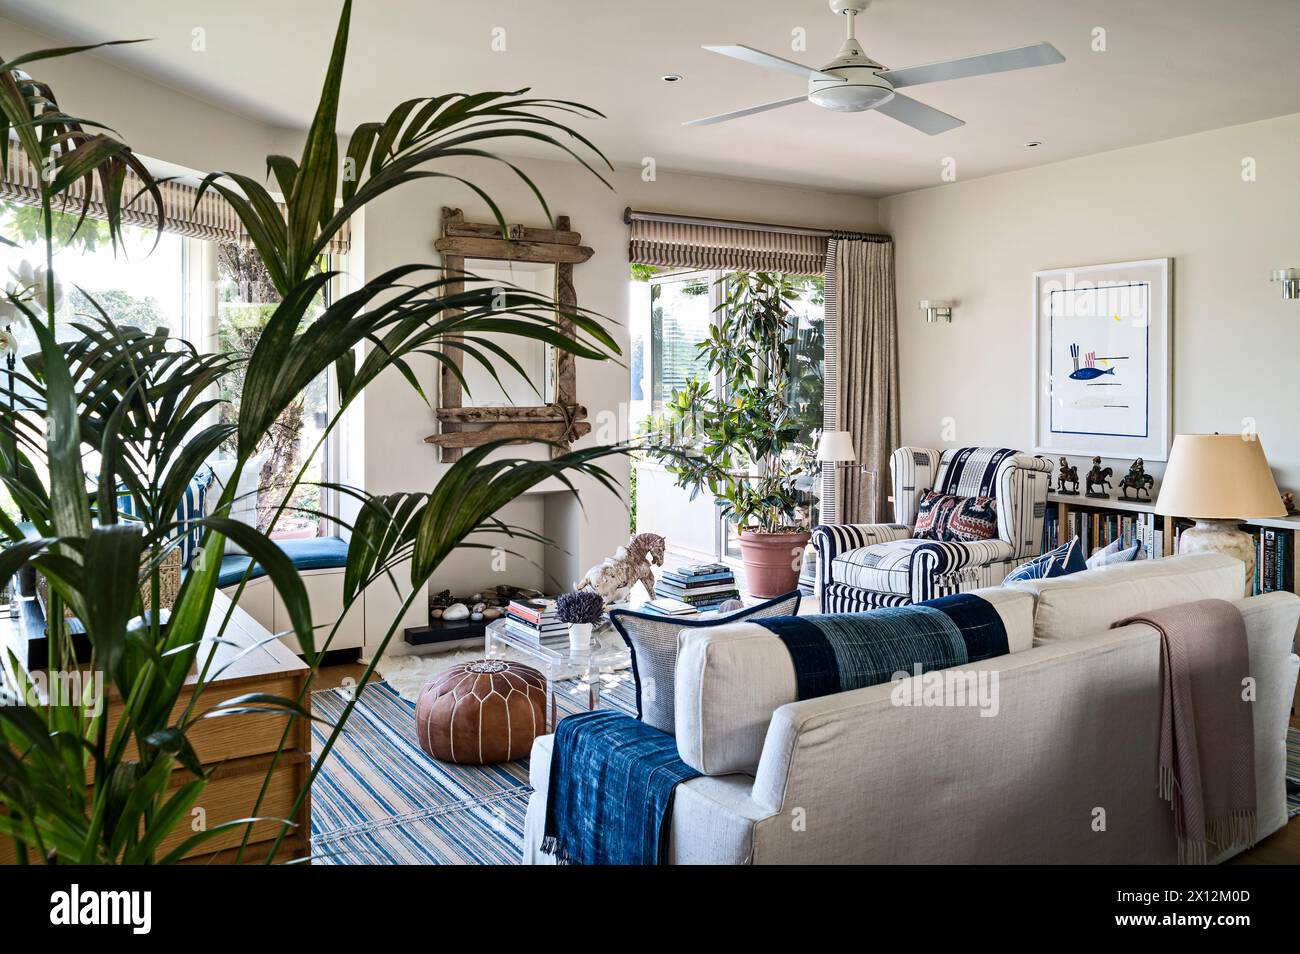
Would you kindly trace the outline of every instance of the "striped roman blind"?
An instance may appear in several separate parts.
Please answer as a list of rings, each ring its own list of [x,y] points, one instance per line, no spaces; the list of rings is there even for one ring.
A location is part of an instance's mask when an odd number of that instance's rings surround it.
[[[777,271],[795,275],[821,275],[825,267],[827,238],[816,235],[716,225],[634,219],[630,224],[630,261],[635,264],[680,268],[755,271]]]
[[[234,242],[251,249],[252,244],[233,209],[218,192],[209,189],[196,203],[197,187],[180,181],[159,182],[163,205],[165,230],[185,237],[224,243]],[[19,144],[11,139],[8,143],[8,169],[0,179],[0,200],[35,206],[40,204],[40,174]],[[153,198],[147,194],[139,195],[142,185],[138,175],[127,169],[122,194],[122,220],[128,224],[149,228],[157,228],[158,217]],[[56,204],[56,209],[79,215],[84,199],[84,184],[79,182],[66,192],[66,204]],[[87,216],[102,219],[108,218],[100,181],[95,177]],[[329,242],[329,254],[345,254],[350,249],[350,226],[346,224]],[[285,207],[280,203],[280,212],[284,213]]]

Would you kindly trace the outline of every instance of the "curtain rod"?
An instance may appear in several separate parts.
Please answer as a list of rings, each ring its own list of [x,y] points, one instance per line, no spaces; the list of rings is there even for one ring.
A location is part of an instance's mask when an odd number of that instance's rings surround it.
[[[893,240],[891,235],[841,230],[831,230],[699,217],[673,214],[639,211],[626,207],[623,216],[624,223],[630,225],[635,221],[641,221],[729,228],[734,228],[751,231],[782,233],[817,237],[874,242],[888,242]]]

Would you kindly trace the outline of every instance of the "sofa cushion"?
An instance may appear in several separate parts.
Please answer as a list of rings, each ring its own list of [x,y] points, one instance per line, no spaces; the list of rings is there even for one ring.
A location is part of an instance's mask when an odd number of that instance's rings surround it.
[[[715,627],[751,618],[797,614],[801,598],[799,592],[793,592],[744,609],[720,616],[703,619],[666,617],[660,614],[639,613],[623,609],[612,609],[609,614],[610,621],[630,649],[637,696],[637,717],[648,724],[670,734],[674,732],[674,684],[678,653],[678,636],[683,629]]]
[[[1088,566],[1084,559],[1079,537],[1075,536],[1070,541],[1015,568],[1002,581],[1004,585],[1014,581],[1019,581],[1054,578],[1084,571]]]
[[[1098,550],[1088,557],[1086,564],[1088,569],[1095,569],[1114,564],[1146,559],[1147,555],[1144,548],[1140,542],[1134,542],[1127,544],[1121,539],[1116,539],[1105,547]]]
[[[1108,628],[1119,620],[1141,613],[1199,599],[1214,598],[1234,601],[1242,598],[1245,584],[1244,564],[1228,556],[1212,553],[1196,553],[1162,559],[1122,563],[1051,579],[1009,582],[1008,587],[1031,593],[1036,597],[1035,620],[1035,644],[1086,636]]]
[[[986,540],[997,536],[997,504],[995,498],[986,496],[964,497],[931,492],[924,495],[920,503],[914,531],[915,538],[943,541],[957,541],[966,542]]]
[[[930,565],[916,561],[917,550],[959,547],[970,551],[963,554],[962,566],[982,566],[1004,562],[1012,556],[1012,544],[997,538],[975,542],[943,542],[911,538],[873,545],[842,553],[832,561],[832,575],[835,582],[874,592],[910,597],[914,591],[912,578],[914,567],[920,565],[925,573]]]
[[[797,700],[796,676],[788,649],[779,637],[757,623],[741,622],[701,629],[684,629],[680,634],[675,684],[676,709],[675,724],[679,754],[687,764],[706,775],[723,775],[734,772],[755,772],[772,715],[777,708]],[[1003,621],[1011,654],[1029,649],[1033,641],[1033,599],[1028,593],[996,587],[972,591],[992,604]]]

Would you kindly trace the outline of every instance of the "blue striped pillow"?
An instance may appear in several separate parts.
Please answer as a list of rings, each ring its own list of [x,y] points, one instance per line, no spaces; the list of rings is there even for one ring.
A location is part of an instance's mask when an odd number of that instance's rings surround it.
[[[1088,568],[1083,556],[1079,537],[1075,536],[1068,542],[1019,566],[1004,578],[1003,585],[1016,581],[1052,578],[1082,571]]]
[[[175,514],[175,519],[180,537],[179,549],[181,553],[182,567],[188,568],[199,548],[204,528],[196,523],[205,516],[206,494],[213,477],[213,470],[204,463],[187,486]],[[120,513],[129,516],[135,516],[134,500],[129,493],[119,493],[117,507]]]

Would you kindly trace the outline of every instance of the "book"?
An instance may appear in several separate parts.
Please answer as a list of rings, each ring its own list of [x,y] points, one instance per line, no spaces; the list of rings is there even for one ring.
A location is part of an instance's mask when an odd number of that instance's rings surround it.
[[[696,615],[698,611],[693,605],[679,600],[665,597],[658,597],[643,604],[642,610],[653,613],[670,616],[687,616]]]
[[[707,595],[712,593],[727,592],[737,588],[734,580],[707,585],[685,587],[661,580],[656,587],[656,591],[663,591],[668,595],[674,596],[683,594],[692,595]]]
[[[554,633],[543,633],[533,628],[524,625],[514,620],[506,619],[506,630],[513,635],[534,645],[549,645],[567,642],[568,637],[567,629]]]
[[[706,564],[700,564],[681,566],[672,571],[678,574],[691,577],[719,573],[730,573],[731,571],[729,567],[723,564],[717,563],[710,563]]]
[[[522,619],[537,622],[545,619],[552,620],[557,618],[556,602],[552,600],[511,600],[507,607],[507,611]]]
[[[516,615],[508,610],[504,617],[508,620],[535,630],[544,632],[567,631],[567,624],[555,619],[536,622]]]
[[[720,581],[731,582],[735,579],[734,574],[730,572],[692,576],[687,576],[668,571],[661,574],[661,579],[681,585],[690,587],[706,585]]]
[[[1263,528],[1260,535],[1260,548],[1262,557],[1259,575],[1259,592],[1271,592],[1278,589],[1276,550],[1277,531],[1270,528]]]

